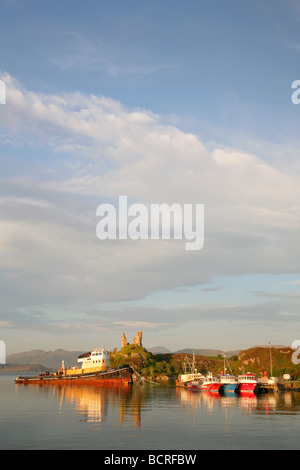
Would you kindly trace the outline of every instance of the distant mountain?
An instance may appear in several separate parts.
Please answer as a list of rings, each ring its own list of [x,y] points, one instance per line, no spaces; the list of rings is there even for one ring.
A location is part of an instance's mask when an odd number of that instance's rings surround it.
[[[39,364],[8,364],[4,365],[0,365],[0,374],[13,374],[11,373],[18,375],[22,373],[31,374],[35,375],[36,374],[46,371],[48,369],[43,366]]]
[[[223,351],[216,349],[198,349],[186,348],[173,352],[163,346],[155,346],[157,347],[147,348],[146,349],[153,354],[192,354],[206,356],[212,356],[214,357],[219,355],[223,355]],[[239,354],[240,350],[237,350],[233,351],[227,351],[225,356],[230,357],[235,356]]]
[[[222,355],[223,357],[223,351],[215,349],[196,349],[186,348],[188,349],[184,349],[174,352],[174,354],[190,354],[206,356],[215,356]],[[227,357],[231,357],[239,354],[240,350],[235,350],[237,351],[229,351],[225,352],[225,353]]]
[[[172,354],[172,352],[168,349],[162,346],[155,346],[157,347],[150,348],[146,348],[147,350],[153,354]]]
[[[66,351],[62,349],[58,349],[54,351],[35,350],[14,354],[8,355],[6,359],[6,364],[17,364],[21,365],[28,364],[41,364],[48,369],[53,370],[57,370],[61,365],[63,360],[66,367],[76,365],[78,356],[88,351]]]

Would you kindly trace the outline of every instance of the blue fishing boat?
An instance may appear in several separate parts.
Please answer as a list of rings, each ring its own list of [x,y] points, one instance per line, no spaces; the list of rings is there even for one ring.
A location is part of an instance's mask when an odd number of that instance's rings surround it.
[[[222,385],[222,391],[227,392],[234,392],[236,391],[239,384],[237,377],[233,375],[229,375],[227,374],[225,375],[221,375],[220,377],[220,381]]]
[[[222,391],[226,393],[227,392],[236,392],[238,388],[239,384],[238,378],[233,374],[229,363],[225,353],[223,353],[224,361],[224,371],[222,371],[222,375],[220,375],[220,381],[222,385]],[[226,374],[226,361],[230,370],[231,374]]]

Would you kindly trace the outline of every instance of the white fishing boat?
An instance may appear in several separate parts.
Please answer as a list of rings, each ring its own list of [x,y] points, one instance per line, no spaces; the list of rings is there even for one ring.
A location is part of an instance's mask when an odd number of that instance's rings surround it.
[[[204,378],[203,374],[199,373],[196,368],[195,363],[195,357],[193,354],[193,359],[192,364],[187,356],[186,357],[184,363],[183,362],[184,373],[179,375],[176,381],[177,388],[178,387],[187,387],[187,386],[190,382],[197,381],[202,381]]]

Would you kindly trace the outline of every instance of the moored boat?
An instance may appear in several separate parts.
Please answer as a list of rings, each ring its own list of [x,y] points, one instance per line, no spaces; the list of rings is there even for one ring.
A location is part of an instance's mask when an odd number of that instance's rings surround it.
[[[202,387],[203,380],[199,380],[199,379],[197,380],[193,380],[187,383],[187,388],[192,391],[201,391]]]
[[[203,375],[200,373],[192,373],[188,374],[181,374],[176,381],[176,386],[179,387],[188,387],[189,384],[196,381],[200,381],[203,379]]]
[[[222,384],[218,378],[214,377],[213,376],[211,373],[208,373],[204,380],[202,385],[202,389],[203,391],[216,392],[220,392],[221,390]]]
[[[81,363],[81,367],[77,366],[66,369],[63,360],[62,366],[58,371],[53,373],[49,372],[45,372],[36,376],[18,376],[15,380],[15,384],[23,384],[27,385],[32,384],[64,384],[68,383],[85,384],[91,383],[95,385],[128,385],[133,383],[133,377],[134,371],[130,365],[124,365],[117,368],[111,368],[110,365],[109,353],[104,347],[101,349],[94,348],[92,352],[86,353],[78,357],[78,363]]]
[[[238,380],[238,386],[236,391],[240,393],[255,393],[258,387],[258,381],[255,375],[248,372],[248,373],[241,375],[237,376]]]
[[[191,382],[198,381],[202,381],[204,377],[200,372],[199,374],[197,370],[195,367],[195,357],[193,354],[193,361],[191,364],[188,357],[185,358],[185,362],[183,363],[184,373],[185,374],[180,374],[176,380],[176,386],[179,387],[188,387],[188,386]]]
[[[219,379],[214,377],[210,372],[206,377],[203,377],[200,379],[190,381],[187,385],[187,388],[192,391],[200,391],[217,393],[221,391],[222,384]]]
[[[234,392],[236,391],[239,384],[237,376],[225,374],[227,375],[221,375],[220,377],[220,381],[222,385],[222,388],[224,392]]]

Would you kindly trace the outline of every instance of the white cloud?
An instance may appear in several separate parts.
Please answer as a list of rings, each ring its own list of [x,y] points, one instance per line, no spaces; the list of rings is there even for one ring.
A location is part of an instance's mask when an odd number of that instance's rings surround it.
[[[75,305],[77,310],[95,307],[103,302],[143,298],[153,292],[210,282],[217,275],[258,273],[300,272],[298,243],[300,223],[300,186],[296,176],[278,170],[254,155],[236,149],[220,148],[209,151],[195,135],[184,132],[147,110],[128,110],[121,103],[109,98],[76,94],[46,95],[26,90],[13,78],[7,74],[3,77],[7,86],[7,105],[0,117],[1,125],[13,141],[13,135],[30,136],[31,147],[41,148],[41,161],[45,150],[52,152],[52,164],[45,162],[43,178],[27,175],[21,179],[7,178],[2,181],[7,196],[0,201],[0,265],[6,280],[14,273],[16,296],[10,300],[10,307],[59,306],[67,310]],[[117,198],[125,194],[134,201],[148,203],[205,203],[205,245],[203,251],[191,254],[185,251],[182,243],[155,241],[133,242],[100,242],[96,237],[96,208],[103,200]],[[24,158],[28,158],[30,167],[30,149],[24,145]]]

